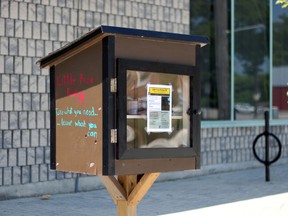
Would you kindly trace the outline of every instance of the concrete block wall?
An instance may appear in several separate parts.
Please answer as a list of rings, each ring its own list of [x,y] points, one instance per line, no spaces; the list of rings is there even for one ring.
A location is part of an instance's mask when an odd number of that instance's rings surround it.
[[[225,165],[229,170],[229,166],[234,165],[238,166],[239,168],[247,166],[249,167],[258,166],[265,166],[258,162],[255,158],[252,150],[253,142],[257,135],[264,131],[264,126],[253,126],[239,127],[235,126],[233,127],[202,128],[201,133],[201,167],[218,166],[222,166],[221,170],[225,170]],[[288,154],[288,126],[270,126],[269,131],[273,133],[278,137],[282,144],[282,151],[281,158],[282,162],[287,162]],[[256,148],[257,153],[261,159],[265,160],[265,141],[264,136],[258,139],[257,143]],[[276,157],[279,149],[275,139],[274,140],[271,136],[269,140],[270,144],[270,158],[271,160]]]
[[[100,25],[109,25],[189,34],[189,0],[90,0],[0,0],[0,7],[0,200],[13,197],[26,196],[44,193],[52,193],[54,188],[58,188],[53,192],[69,192],[74,190],[76,174],[56,172],[49,169],[50,140],[49,85],[49,70],[41,69],[34,63],[40,58],[55,50]],[[82,182],[87,181],[82,176]],[[67,184],[73,185],[69,188]]]

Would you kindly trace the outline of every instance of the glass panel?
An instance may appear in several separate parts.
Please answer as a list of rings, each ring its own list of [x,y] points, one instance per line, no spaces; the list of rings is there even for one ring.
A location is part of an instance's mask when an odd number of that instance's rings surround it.
[[[235,112],[235,119],[239,120],[254,119],[263,119],[263,112],[269,108],[269,40],[268,36],[269,30],[269,6],[268,1],[258,0],[235,0],[235,60],[234,64],[235,68],[234,84],[235,88],[235,102],[234,106]]]
[[[274,5],[273,12],[273,84],[272,88],[273,96],[273,101],[272,105],[273,105],[272,111],[273,115],[272,115],[274,119],[288,119],[288,45],[287,41],[288,29],[288,9],[282,9],[280,5]]]
[[[127,70],[127,137],[128,149],[135,148],[167,148],[190,147],[189,123],[190,119],[187,113],[190,101],[189,90],[190,81],[189,76],[181,75],[147,72],[141,71]],[[168,122],[171,118],[171,125],[169,130]],[[147,125],[147,121],[148,119],[153,122]],[[147,109],[149,109],[149,115],[147,115]],[[171,95],[169,87],[172,90]],[[147,84],[149,88],[147,90]]]
[[[229,50],[229,40],[230,36],[228,18],[228,8],[227,1],[195,0],[190,1],[190,34],[195,35],[204,35],[209,37],[210,43],[201,49],[201,57],[200,66],[201,70],[200,74],[201,78],[201,97],[202,119],[207,120],[229,120],[231,117],[231,104],[230,100],[231,96],[230,91]]]

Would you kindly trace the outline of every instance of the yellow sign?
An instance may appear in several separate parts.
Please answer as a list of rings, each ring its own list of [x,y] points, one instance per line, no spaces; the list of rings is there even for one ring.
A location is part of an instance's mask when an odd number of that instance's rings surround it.
[[[149,90],[150,94],[154,94],[165,95],[170,95],[170,88],[166,88],[154,87],[150,87]]]

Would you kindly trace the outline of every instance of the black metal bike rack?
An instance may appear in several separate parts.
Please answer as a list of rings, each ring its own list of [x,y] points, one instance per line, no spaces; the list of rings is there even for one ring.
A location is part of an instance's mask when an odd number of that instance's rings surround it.
[[[281,155],[282,145],[279,139],[276,135],[271,132],[269,132],[269,111],[265,111],[264,113],[265,123],[265,127],[264,132],[261,133],[254,139],[253,144],[253,153],[255,157],[259,162],[264,164],[265,166],[265,170],[266,182],[269,182],[270,180],[270,165],[277,161],[280,157]],[[256,145],[259,138],[261,137],[264,136],[265,138],[265,158],[264,160],[260,158],[257,154],[256,149]],[[270,147],[269,136],[273,137],[275,139],[279,149],[278,153],[273,160],[270,160]]]

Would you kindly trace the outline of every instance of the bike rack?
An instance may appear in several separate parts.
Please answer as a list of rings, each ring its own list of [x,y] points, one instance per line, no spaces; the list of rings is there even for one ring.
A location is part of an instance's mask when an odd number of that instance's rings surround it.
[[[276,162],[280,157],[281,155],[282,145],[279,139],[276,135],[271,132],[269,132],[269,111],[265,111],[264,113],[265,123],[265,127],[264,132],[261,133],[257,136],[256,137],[253,142],[253,153],[255,157],[259,162],[264,164],[265,166],[265,178],[266,182],[269,182],[270,180],[270,166],[271,164]],[[264,160],[260,158],[257,154],[256,149],[256,145],[259,138],[263,136],[265,136],[265,158]],[[278,149],[279,149],[278,153],[274,159],[272,160],[270,160],[269,155],[270,151],[270,147],[269,136],[273,137],[276,141],[278,145]]]

